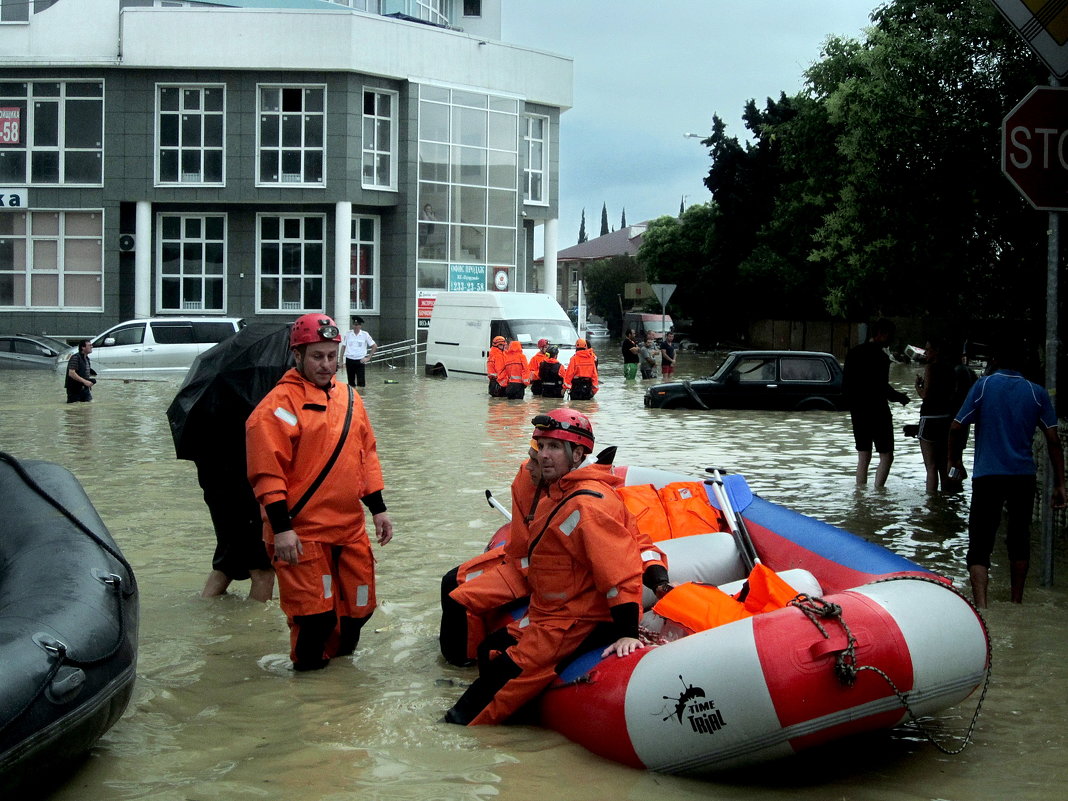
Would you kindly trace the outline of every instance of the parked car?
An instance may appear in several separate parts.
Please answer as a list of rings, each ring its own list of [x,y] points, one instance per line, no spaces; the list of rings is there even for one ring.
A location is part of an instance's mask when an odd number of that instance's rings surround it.
[[[42,335],[20,334],[0,335],[0,369],[38,369],[57,370],[65,366],[70,357],[77,349],[62,341]]]
[[[608,329],[605,325],[596,323],[591,323],[587,325],[585,333],[586,339],[590,342],[602,342],[610,338],[610,334]]]
[[[833,355],[819,352],[766,350],[730,352],[712,377],[658,384],[651,387],[644,396],[645,407],[658,408],[812,410],[844,410],[846,406],[842,385],[843,373],[841,365]]]
[[[230,336],[245,325],[245,320],[236,318],[187,318],[167,317],[125,321],[107,330],[93,339],[94,350],[91,356],[93,366],[102,377],[110,372],[177,373],[187,371],[198,354]]]

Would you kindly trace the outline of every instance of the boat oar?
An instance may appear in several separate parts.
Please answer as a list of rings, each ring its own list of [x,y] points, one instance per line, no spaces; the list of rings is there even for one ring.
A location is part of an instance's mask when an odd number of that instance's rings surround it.
[[[750,572],[760,561],[741,516],[736,510],[730,498],[730,494],[725,486],[721,471],[717,468],[706,468],[714,476],[706,482],[711,485],[718,504],[726,517],[740,554],[746,571]]]
[[[498,501],[494,498],[491,490],[487,489],[485,491],[486,499],[490,506],[498,511],[511,523],[512,517],[511,512]]]

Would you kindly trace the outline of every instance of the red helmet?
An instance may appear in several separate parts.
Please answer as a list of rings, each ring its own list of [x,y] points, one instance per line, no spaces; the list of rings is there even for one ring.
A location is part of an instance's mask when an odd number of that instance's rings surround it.
[[[341,342],[340,330],[332,318],[322,313],[309,313],[301,316],[294,322],[290,337],[290,347],[307,344],[328,341]]]
[[[506,344],[507,340],[502,336],[498,335],[493,337],[491,344],[493,346]]]
[[[575,343],[575,347],[580,350],[588,348],[588,344],[586,340],[582,338],[578,338]]]
[[[533,439],[556,439],[569,441],[584,446],[591,451],[594,444],[594,435],[592,425],[588,417],[581,413],[568,408],[558,408],[548,413],[536,416],[531,421],[534,426]]]
[[[538,340],[537,344],[539,348],[543,348],[547,346],[549,343],[548,339],[542,338]]]

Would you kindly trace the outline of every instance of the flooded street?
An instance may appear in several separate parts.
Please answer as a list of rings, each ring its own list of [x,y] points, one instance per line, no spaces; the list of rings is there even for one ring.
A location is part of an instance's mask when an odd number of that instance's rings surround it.
[[[141,592],[141,635],[137,685],[128,711],[69,782],[50,796],[55,801],[297,799],[304,801],[472,799],[560,800],[789,799],[940,799],[962,801],[1053,798],[1068,779],[1068,578],[1063,535],[1059,535],[1058,587],[1039,588],[1037,545],[1024,607],[1009,605],[1003,542],[995,551],[988,622],[993,640],[993,676],[972,745],[959,756],[945,756],[910,728],[837,745],[813,757],[702,782],[641,772],[602,760],[553,732],[533,727],[461,728],[438,722],[474,672],[445,665],[437,649],[439,579],[443,573],[481,549],[503,518],[485,502],[486,488],[507,504],[509,482],[525,453],[533,414],[554,407],[552,401],[489,399],[482,382],[433,379],[374,365],[362,394],[378,437],[395,540],[377,550],[380,604],[355,657],[338,659],[321,673],[296,676],[279,666],[289,646],[285,623],[275,601],[265,606],[244,600],[245,582],[234,595],[208,601],[199,598],[215,542],[192,463],[175,460],[165,412],[181,380],[100,381],[92,404],[65,405],[61,378],[50,374],[0,372],[0,449],[18,458],[54,460],[75,472],[137,574]],[[894,365],[893,383],[915,398],[908,408],[894,407],[897,455],[886,490],[854,488],[855,455],[847,414],[645,410],[641,398],[649,382],[624,382],[615,344],[605,344],[602,353],[602,390],[595,401],[575,403],[593,419],[599,446],[619,445],[618,462],[701,474],[708,465],[743,472],[755,493],[850,530],[965,584],[967,494],[927,497],[918,443],[900,436],[901,425],[918,420],[912,368]],[[944,738],[965,731],[978,699],[974,696],[938,719],[937,732]],[[677,378],[709,374],[713,360],[684,354]]]

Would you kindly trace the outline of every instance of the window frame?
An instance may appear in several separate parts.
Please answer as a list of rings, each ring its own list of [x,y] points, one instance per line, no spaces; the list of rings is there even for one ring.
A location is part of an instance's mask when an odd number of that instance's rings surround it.
[[[369,115],[364,111],[362,117],[361,186],[366,189],[389,191],[398,191],[398,155],[399,151],[398,116],[399,92],[391,90],[365,87],[361,96],[362,108],[366,110],[366,100],[368,93],[376,97],[375,106],[376,112],[379,106],[377,97],[381,95],[390,97],[390,113],[388,118],[378,114]],[[369,157],[372,161],[372,171],[378,180],[378,158],[383,155],[387,155],[389,160],[388,177],[386,181],[375,180],[368,182],[366,175]],[[387,120],[390,127],[389,136],[389,153],[373,147],[376,143],[378,126]],[[367,133],[368,120],[373,126],[375,135],[369,145]]]
[[[0,184],[25,185],[29,187],[103,187],[105,97],[104,81],[100,79],[44,79],[32,78],[0,82],[6,84],[23,85],[26,91],[21,96],[0,94],[0,107],[8,108],[11,102],[23,105],[19,123],[21,143],[0,146],[0,153],[23,153],[22,176],[9,178],[0,177]],[[94,102],[99,104],[99,127],[96,147],[76,147],[66,145],[71,136],[66,124],[71,102]],[[95,181],[67,181],[69,155],[79,153],[96,154],[99,178]],[[55,104],[56,144],[38,144],[38,116],[43,113],[42,106]],[[56,180],[34,180],[34,156],[48,153],[57,153]],[[98,87],[99,95],[69,94],[69,88],[77,85]],[[34,87],[53,85],[58,87],[58,94],[43,93]]]
[[[350,226],[350,284],[348,304],[351,313],[379,314],[381,281],[381,219],[379,215],[353,214]],[[352,289],[365,276],[372,282],[371,299],[370,305],[359,306]],[[369,275],[358,271],[360,247],[368,243],[373,248]],[[360,221],[371,221],[373,225],[372,239],[368,241],[359,238]]]
[[[256,263],[255,267],[256,287],[255,301],[257,314],[274,314],[291,315],[323,311],[326,306],[326,255],[328,240],[326,214],[298,213],[261,212],[256,215]],[[299,275],[301,290],[300,307],[285,308],[283,285],[286,278],[295,278],[293,274],[288,275],[284,272],[282,251],[285,243],[301,243],[302,251],[301,271]],[[263,221],[268,218],[279,220],[279,238],[270,242],[277,242],[279,251],[279,273],[265,276],[263,272],[263,248],[266,241],[263,237]],[[303,255],[309,242],[318,242],[321,246],[321,261],[318,274],[308,273]],[[265,277],[273,279],[276,274],[278,283],[278,308],[264,308],[262,287]],[[305,289],[306,283],[308,279],[319,280],[322,303],[317,306],[307,306]],[[303,236],[308,218],[321,220],[322,236],[320,240],[309,240]],[[301,237],[296,239],[285,236],[284,228],[286,220],[301,220]]]
[[[156,84],[155,97],[154,182],[156,186],[199,186],[226,187],[226,85],[217,83],[185,83],[161,82]],[[200,117],[201,145],[183,145],[184,127],[179,120],[178,130],[179,142],[176,146],[164,145],[161,140],[164,114],[180,117],[195,114]],[[208,115],[221,117],[221,143],[218,147],[205,145],[203,141],[204,126]],[[185,180],[187,173],[182,170],[183,155],[188,151],[200,153],[200,180]],[[162,162],[164,150],[178,152],[177,180],[171,181],[162,178]],[[205,156],[207,152],[220,152],[220,176],[218,181],[205,179]],[[208,111],[203,103],[205,90],[220,89],[222,93],[222,106],[220,111]],[[162,92],[166,89],[176,89],[179,94],[179,108],[177,112],[162,109]],[[182,108],[186,91],[199,90],[201,103],[199,110],[187,110]]]
[[[189,213],[160,211],[156,216],[155,256],[157,268],[155,272],[156,306],[157,314],[192,313],[207,315],[226,315],[228,300],[228,217],[226,213]],[[222,247],[222,272],[218,275],[211,275],[204,269],[198,274],[185,274],[185,247],[186,243],[199,243],[205,251],[210,243],[219,243]],[[180,251],[178,273],[165,273],[164,248],[167,241],[177,241]],[[204,308],[205,290],[209,279],[221,282],[222,308]],[[180,286],[179,293],[182,305],[177,307],[164,305],[164,281],[168,278],[177,278]],[[200,278],[201,292],[200,308],[186,306],[185,293],[185,281]],[[207,222],[209,218],[222,220],[223,228],[221,240],[207,238]],[[169,240],[164,235],[166,218],[178,218],[180,227],[179,239]],[[186,220],[200,219],[202,232],[201,237],[186,237]]]
[[[23,216],[23,230],[21,234],[0,233],[0,243],[9,238],[22,241],[22,269],[16,268],[12,259],[12,269],[0,269],[0,276],[7,275],[12,276],[12,281],[21,276],[23,280],[22,303],[0,304],[0,311],[30,310],[69,311],[75,313],[103,311],[105,292],[104,243],[105,220],[103,208],[82,209],[29,209],[4,213]],[[94,306],[74,305],[67,299],[66,276],[92,276],[98,285],[98,304]],[[98,255],[98,268],[93,270],[66,268],[68,242],[89,242],[96,240],[95,251]],[[55,275],[57,305],[33,304],[33,279],[35,275],[43,279]],[[88,214],[97,216],[99,220],[99,234],[67,234],[67,214]],[[55,242],[55,269],[34,267],[35,251],[41,242]],[[56,231],[54,235],[44,232],[34,233],[34,217],[57,214]]]
[[[327,108],[328,96],[326,83],[258,83],[256,87],[256,168],[255,182],[257,187],[306,188],[326,188],[327,146],[328,137],[327,126]],[[305,102],[310,91],[321,90],[321,111],[306,111],[306,103],[302,101],[302,109],[298,112],[284,110],[284,92],[286,90],[300,89]],[[282,128],[286,115],[298,114],[302,117],[301,132],[301,146],[284,146]],[[264,147],[263,134],[264,120],[267,115],[278,116],[278,146]],[[322,144],[318,146],[306,146],[307,120],[313,116],[322,118]],[[321,180],[308,182],[306,174],[306,153],[319,152]],[[263,171],[264,154],[268,150],[277,152],[276,164],[278,171],[277,181],[264,178]],[[300,152],[301,169],[300,173],[288,173],[283,170],[286,150]],[[278,111],[266,111],[263,107],[263,90],[277,90],[281,93]],[[287,176],[299,176],[301,180],[285,180]]]
[[[523,114],[524,126],[523,138],[525,153],[525,158],[523,172],[523,202],[532,205],[549,206],[549,173],[550,125],[550,119],[547,115],[530,113]],[[541,177],[541,197],[536,199],[531,196],[531,184],[535,174]],[[540,139],[533,137],[531,131],[532,124],[535,119],[542,120],[544,136]],[[533,151],[536,143],[541,143],[542,153],[540,167],[533,166]]]

